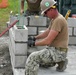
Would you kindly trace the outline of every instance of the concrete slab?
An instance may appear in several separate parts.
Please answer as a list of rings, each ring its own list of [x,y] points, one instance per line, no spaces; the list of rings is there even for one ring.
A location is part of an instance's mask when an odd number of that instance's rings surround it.
[[[0,75],[3,75],[1,72]]]

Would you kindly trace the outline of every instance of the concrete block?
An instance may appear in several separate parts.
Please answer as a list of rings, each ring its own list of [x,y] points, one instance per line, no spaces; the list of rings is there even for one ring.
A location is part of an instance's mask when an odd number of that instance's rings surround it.
[[[10,24],[12,24],[16,19],[17,21],[17,17],[12,15],[11,15],[9,19]]]
[[[39,51],[47,47],[45,46],[36,46],[38,47],[34,47],[28,48],[27,54],[29,55],[30,54],[33,52]]]
[[[72,27],[70,27],[68,28],[69,34],[70,35],[72,36]]]
[[[25,69],[22,69],[18,68],[20,69],[14,68],[13,69],[13,74],[16,75],[25,75]]]
[[[27,43],[15,43],[15,47],[14,51],[15,49],[15,54],[20,55],[27,55]]]
[[[21,16],[15,16],[11,15],[10,18],[10,24],[14,22],[15,20],[19,19],[19,23],[17,24],[21,25],[25,25],[26,26],[28,22],[27,19],[27,17]]]
[[[25,68],[25,64],[27,59],[27,56],[15,56],[14,54],[13,59],[13,66],[16,68]]]
[[[46,27],[38,27],[38,31],[45,30],[48,28]]]
[[[48,28],[46,27],[38,27],[38,34],[40,34],[42,30],[43,31],[44,31]]]
[[[72,45],[76,45],[76,37],[69,37],[69,44]]]
[[[47,18],[42,16],[30,16],[29,19],[29,25],[32,26],[46,26],[47,24]]]
[[[38,50],[38,48],[36,47],[30,47],[32,48],[28,48],[27,54],[29,55],[30,54],[33,52],[39,51]]]
[[[37,46],[38,51],[39,50],[41,50],[47,47],[45,46]]]
[[[26,42],[28,38],[28,30],[26,26],[24,24],[23,28],[19,28],[23,26],[18,26],[18,28],[15,24],[13,33],[14,35],[14,40],[18,42]]]
[[[37,27],[28,27],[28,35],[37,35]]]
[[[19,21],[19,25],[23,25],[27,26],[28,25],[27,22],[27,18],[22,16],[23,17],[20,17]]]
[[[76,27],[76,18],[71,18],[69,17],[67,21],[68,22],[68,26],[71,27]]]
[[[76,37],[76,28],[74,28],[74,34]]]

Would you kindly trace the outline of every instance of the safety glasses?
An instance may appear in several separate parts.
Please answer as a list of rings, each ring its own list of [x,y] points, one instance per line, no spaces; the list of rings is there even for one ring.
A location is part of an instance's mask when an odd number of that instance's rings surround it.
[[[56,7],[57,6],[53,6],[51,7],[46,11],[44,12],[45,16],[50,9],[55,9]]]
[[[45,14],[46,16],[47,12],[51,9],[49,9],[43,13]]]

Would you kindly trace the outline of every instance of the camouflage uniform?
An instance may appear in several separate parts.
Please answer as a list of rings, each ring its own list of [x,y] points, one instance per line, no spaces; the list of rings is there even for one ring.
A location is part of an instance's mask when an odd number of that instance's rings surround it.
[[[64,51],[60,51],[56,49],[53,47],[48,47],[44,49],[43,50],[31,53],[27,60],[26,65],[26,75],[38,75],[39,64],[42,63],[47,63],[48,64],[49,63],[50,64],[54,62],[58,62],[63,61],[66,59],[67,54],[68,53]]]
[[[20,0],[22,1],[26,1],[27,3],[27,8],[24,14],[24,16],[36,15],[40,15],[41,13],[40,2],[43,0]]]
[[[27,2],[27,10],[25,12],[25,16],[34,15],[40,15],[41,7],[40,9],[40,4],[41,0],[26,0]]]

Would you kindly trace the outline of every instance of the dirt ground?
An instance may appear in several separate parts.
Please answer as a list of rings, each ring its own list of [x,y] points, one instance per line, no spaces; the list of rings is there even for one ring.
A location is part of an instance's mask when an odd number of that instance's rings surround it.
[[[13,75],[11,63],[10,59],[9,48],[8,49],[9,37],[7,36],[2,36],[4,37],[0,37],[0,75]]]

